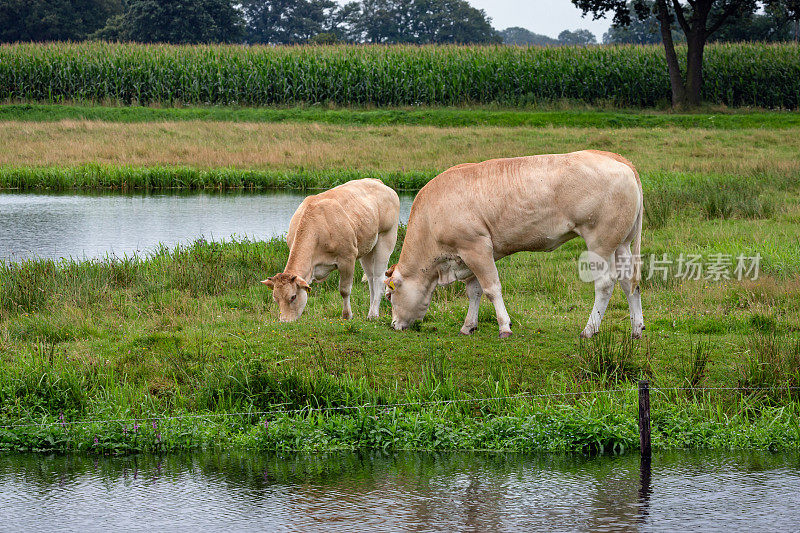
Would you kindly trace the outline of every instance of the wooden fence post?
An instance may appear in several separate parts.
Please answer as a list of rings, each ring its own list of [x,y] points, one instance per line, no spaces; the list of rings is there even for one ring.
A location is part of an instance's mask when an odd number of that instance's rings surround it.
[[[649,381],[643,380],[638,383],[638,396],[639,402],[638,419],[640,439],[640,453],[644,456],[650,457],[651,453],[651,438],[650,407]]]

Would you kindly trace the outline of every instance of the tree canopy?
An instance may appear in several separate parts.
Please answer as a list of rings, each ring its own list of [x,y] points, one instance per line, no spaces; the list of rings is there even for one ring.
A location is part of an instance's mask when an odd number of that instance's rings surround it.
[[[545,35],[537,34],[521,27],[510,27],[499,32],[503,40],[503,44],[512,45],[547,46],[554,46],[560,44],[558,40]]]
[[[142,42],[160,42],[178,44],[237,42],[243,37],[243,28],[240,11],[228,0],[129,0],[127,9],[123,15],[110,19],[105,27],[97,33],[94,37]]]
[[[31,41],[84,40],[92,33],[104,26],[109,17],[122,13],[124,8],[123,0],[0,0],[0,42]]]
[[[492,26],[484,11],[472,7],[466,0],[362,0],[358,2],[352,2],[344,6],[337,20],[338,31],[346,36],[346,40],[355,42],[432,44],[437,43],[502,43],[502,37]]]
[[[245,0],[241,3],[246,25],[246,36],[249,43],[294,44],[308,42],[317,35],[331,33],[332,14],[339,5],[332,0]]]
[[[574,31],[566,30],[562,31],[558,36],[558,40],[561,44],[570,45],[583,45],[596,44],[596,37],[589,30],[583,29],[579,29]]]
[[[717,42],[770,42],[793,40],[793,24],[788,12],[785,0],[773,0],[773,4],[765,3],[763,12],[751,12],[734,15],[728,23],[719,28],[708,40]],[[659,20],[656,14],[653,0],[646,0],[648,8],[641,14],[636,11],[633,0],[629,0],[628,5],[632,18],[628,25],[613,23],[608,31],[603,37],[603,42],[609,44],[662,44]],[[677,21],[673,18],[670,25],[673,41],[680,42],[685,41],[685,35],[679,30]],[[796,3],[800,4],[800,0],[787,0]]]

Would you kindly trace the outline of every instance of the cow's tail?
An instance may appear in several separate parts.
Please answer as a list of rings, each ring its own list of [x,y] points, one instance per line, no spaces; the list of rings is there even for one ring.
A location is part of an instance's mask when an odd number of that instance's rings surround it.
[[[632,264],[632,286],[631,290],[634,291],[638,288],[641,278],[641,268],[642,264],[641,249],[641,243],[642,227],[644,215],[644,204],[641,184],[639,184],[640,200],[639,210],[635,224],[634,236],[631,242]]]

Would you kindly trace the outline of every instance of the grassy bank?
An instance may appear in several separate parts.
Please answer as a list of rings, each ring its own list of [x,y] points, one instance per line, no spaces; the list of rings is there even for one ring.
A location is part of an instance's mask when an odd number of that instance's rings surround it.
[[[490,46],[342,46],[320,47],[218,46],[176,46],[94,43],[55,43],[51,44],[16,44],[0,46],[0,100],[14,99],[49,102],[76,101],[138,103],[263,106],[325,103],[376,106],[487,104],[522,105],[566,99],[590,103],[605,102],[628,107],[651,107],[668,102],[670,90],[662,46],[524,47]],[[797,109],[800,92],[800,52],[795,44],[710,44],[705,48],[703,96],[711,104]],[[685,55],[685,47],[678,46],[679,57]]]
[[[127,123],[193,121],[345,124],[378,126],[403,125],[445,127],[473,127],[477,126],[522,127],[641,128],[670,127],[712,129],[749,129],[762,128],[777,129],[800,128],[800,114],[793,112],[759,112],[723,109],[688,114],[635,110],[610,111],[566,103],[561,106],[556,104],[552,110],[531,110],[510,108],[474,107],[469,108],[413,107],[394,109],[339,109],[316,106],[277,108],[108,106],[90,105],[65,105],[20,103],[0,105],[0,121],[41,122],[56,122],[65,120]]]
[[[745,447],[779,449],[800,447],[800,337],[800,249],[796,238],[799,207],[793,196],[767,217],[709,218],[697,205],[646,229],[643,253],[650,254],[763,255],[758,280],[678,280],[674,264],[666,280],[652,273],[646,261],[643,288],[647,334],[641,342],[628,341],[628,310],[622,294],[615,292],[599,339],[581,342],[577,338],[591,306],[593,287],[578,281],[576,259],[583,246],[576,240],[549,254],[517,254],[498,263],[516,336],[500,343],[491,305],[481,305],[479,331],[469,339],[457,335],[467,307],[461,284],[438,290],[425,322],[409,332],[391,332],[386,302],[380,321],[366,322],[367,290],[358,283],[353,292],[354,321],[341,321],[336,276],[314,287],[304,318],[293,324],[278,324],[276,307],[258,280],[282,269],[288,252],[284,242],[196,243],[190,247],[159,251],[148,257],[83,262],[34,260],[0,266],[0,448],[97,451],[174,450],[215,445],[269,450],[387,448],[621,451],[637,445],[634,381],[645,376],[653,383],[654,436],[657,447]]]
[[[0,189],[27,191],[47,190],[51,191],[134,190],[150,191],[170,189],[195,190],[227,190],[231,189],[268,190],[288,189],[301,190],[326,189],[354,179],[375,178],[398,190],[417,190],[435,176],[436,172],[393,172],[342,170],[335,171],[294,169],[282,170],[248,170],[232,168],[201,169],[189,167],[162,166],[146,167],[104,165],[92,164],[73,167],[22,167],[0,166]]]

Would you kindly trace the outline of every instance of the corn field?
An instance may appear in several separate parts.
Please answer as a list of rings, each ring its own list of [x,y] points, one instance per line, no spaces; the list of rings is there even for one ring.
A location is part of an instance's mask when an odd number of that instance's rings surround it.
[[[461,46],[412,47],[394,46],[271,47],[267,46],[185,46],[87,43],[83,44],[49,43],[0,45],[0,100],[52,102],[77,101],[177,105],[238,105],[242,106],[316,104],[392,106],[486,104],[524,105],[564,99],[591,103],[606,102],[619,106],[652,107],[668,101],[670,93],[663,48],[659,46],[611,46],[546,48]],[[800,48],[795,44],[716,44],[706,47],[703,98],[711,104],[797,109],[800,102]]]

